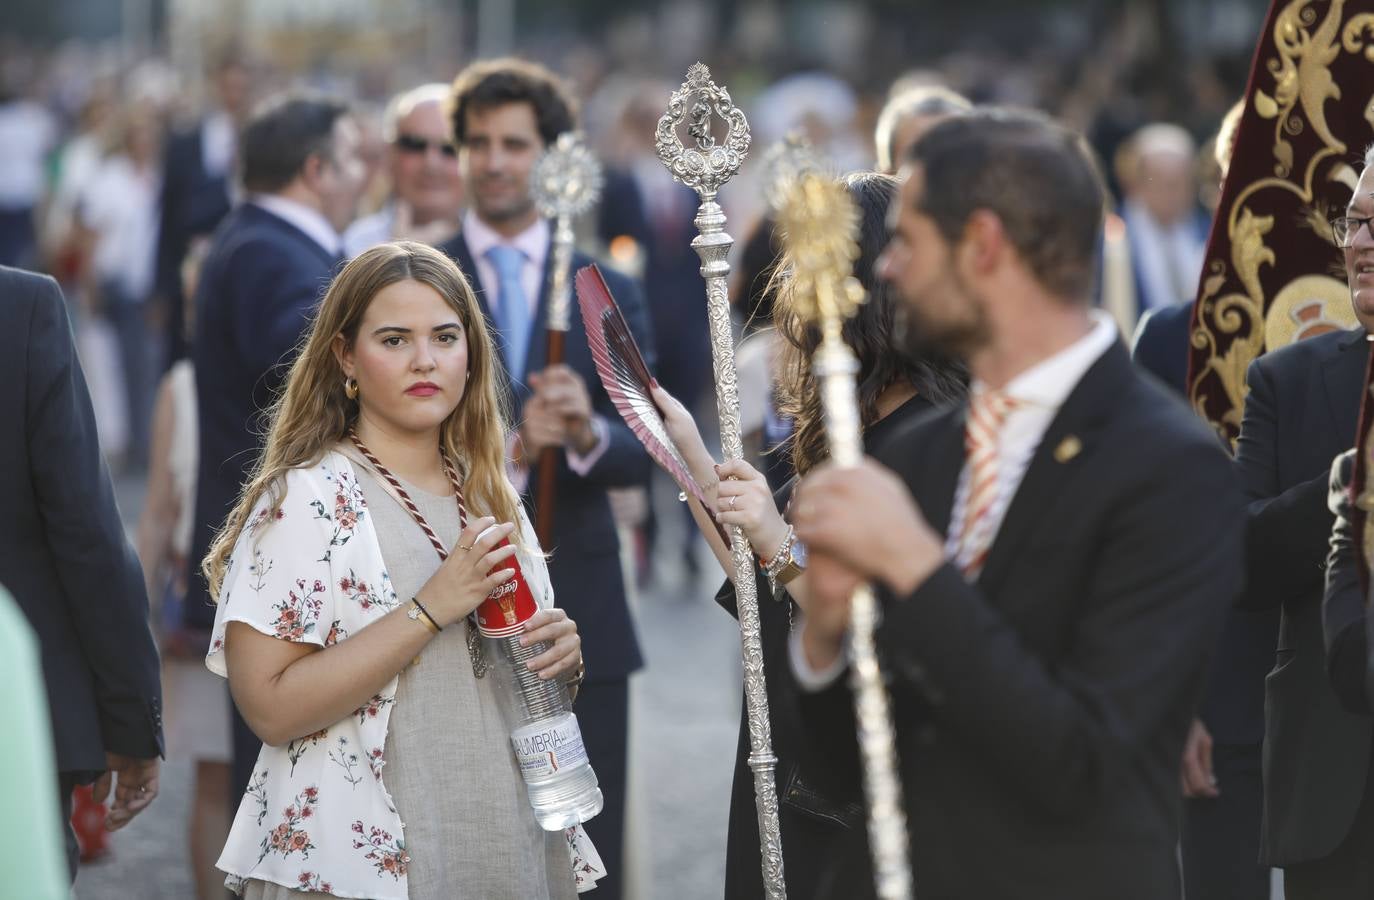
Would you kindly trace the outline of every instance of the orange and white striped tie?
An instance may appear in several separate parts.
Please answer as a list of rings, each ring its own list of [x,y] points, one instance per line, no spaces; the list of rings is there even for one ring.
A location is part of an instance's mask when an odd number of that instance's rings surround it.
[[[992,543],[994,510],[997,504],[999,489],[998,475],[1000,434],[1009,414],[1019,403],[1002,391],[979,391],[972,394],[965,438],[969,475],[962,530],[959,538],[955,560],[967,577],[972,581],[980,573]]]

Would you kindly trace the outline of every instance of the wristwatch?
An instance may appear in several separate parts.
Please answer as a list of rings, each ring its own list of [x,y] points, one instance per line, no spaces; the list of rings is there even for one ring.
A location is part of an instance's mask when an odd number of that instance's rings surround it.
[[[806,567],[807,559],[805,545],[798,540],[794,536],[780,556],[780,565],[777,566],[774,578],[775,582],[784,586],[788,584],[798,576],[802,574]]]

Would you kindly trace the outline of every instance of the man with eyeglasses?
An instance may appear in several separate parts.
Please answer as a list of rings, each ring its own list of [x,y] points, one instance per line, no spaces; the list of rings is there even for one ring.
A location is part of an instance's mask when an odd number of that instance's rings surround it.
[[[1330,222],[1335,245],[1342,248],[1354,312],[1360,327],[1317,335],[1265,354],[1251,365],[1236,461],[1249,502],[1245,607],[1281,609],[1274,668],[1266,678],[1261,862],[1284,868],[1285,893],[1289,900],[1360,898],[1374,896],[1374,800],[1370,777],[1372,724],[1368,714],[1347,710],[1328,680],[1322,621],[1324,573],[1333,518],[1327,504],[1327,485],[1333,457],[1353,446],[1369,350],[1368,334],[1374,330],[1374,236],[1368,227],[1374,214],[1374,151],[1372,147],[1346,212]]]
[[[456,151],[442,107],[450,90],[447,84],[430,83],[402,92],[389,102],[383,117],[383,136],[387,144],[387,170],[392,184],[392,198],[382,209],[353,223],[344,234],[345,255],[350,258],[377,244],[393,240],[414,240],[438,246],[458,232],[464,194]]]

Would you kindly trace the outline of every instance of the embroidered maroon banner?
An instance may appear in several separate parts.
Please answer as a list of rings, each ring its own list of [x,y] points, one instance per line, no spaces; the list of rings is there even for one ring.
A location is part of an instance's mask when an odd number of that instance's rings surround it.
[[[1327,221],[1344,211],[1356,183],[1364,151],[1374,136],[1374,0],[1274,0],[1253,61],[1230,167],[1210,237],[1190,334],[1189,400],[1231,446],[1239,435],[1248,365],[1261,354],[1300,339],[1356,325],[1337,247]]]

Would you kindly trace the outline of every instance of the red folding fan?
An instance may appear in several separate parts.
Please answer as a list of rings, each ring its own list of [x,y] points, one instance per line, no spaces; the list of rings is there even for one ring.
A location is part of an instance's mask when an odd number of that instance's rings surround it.
[[[623,315],[616,303],[598,267],[594,264],[580,269],[575,275],[575,287],[591,353],[604,387],[622,417],[653,458],[673,476],[695,498],[709,509],[702,489],[692,476],[678,449],[669,436],[661,414],[653,400],[650,389],[652,377]]]

